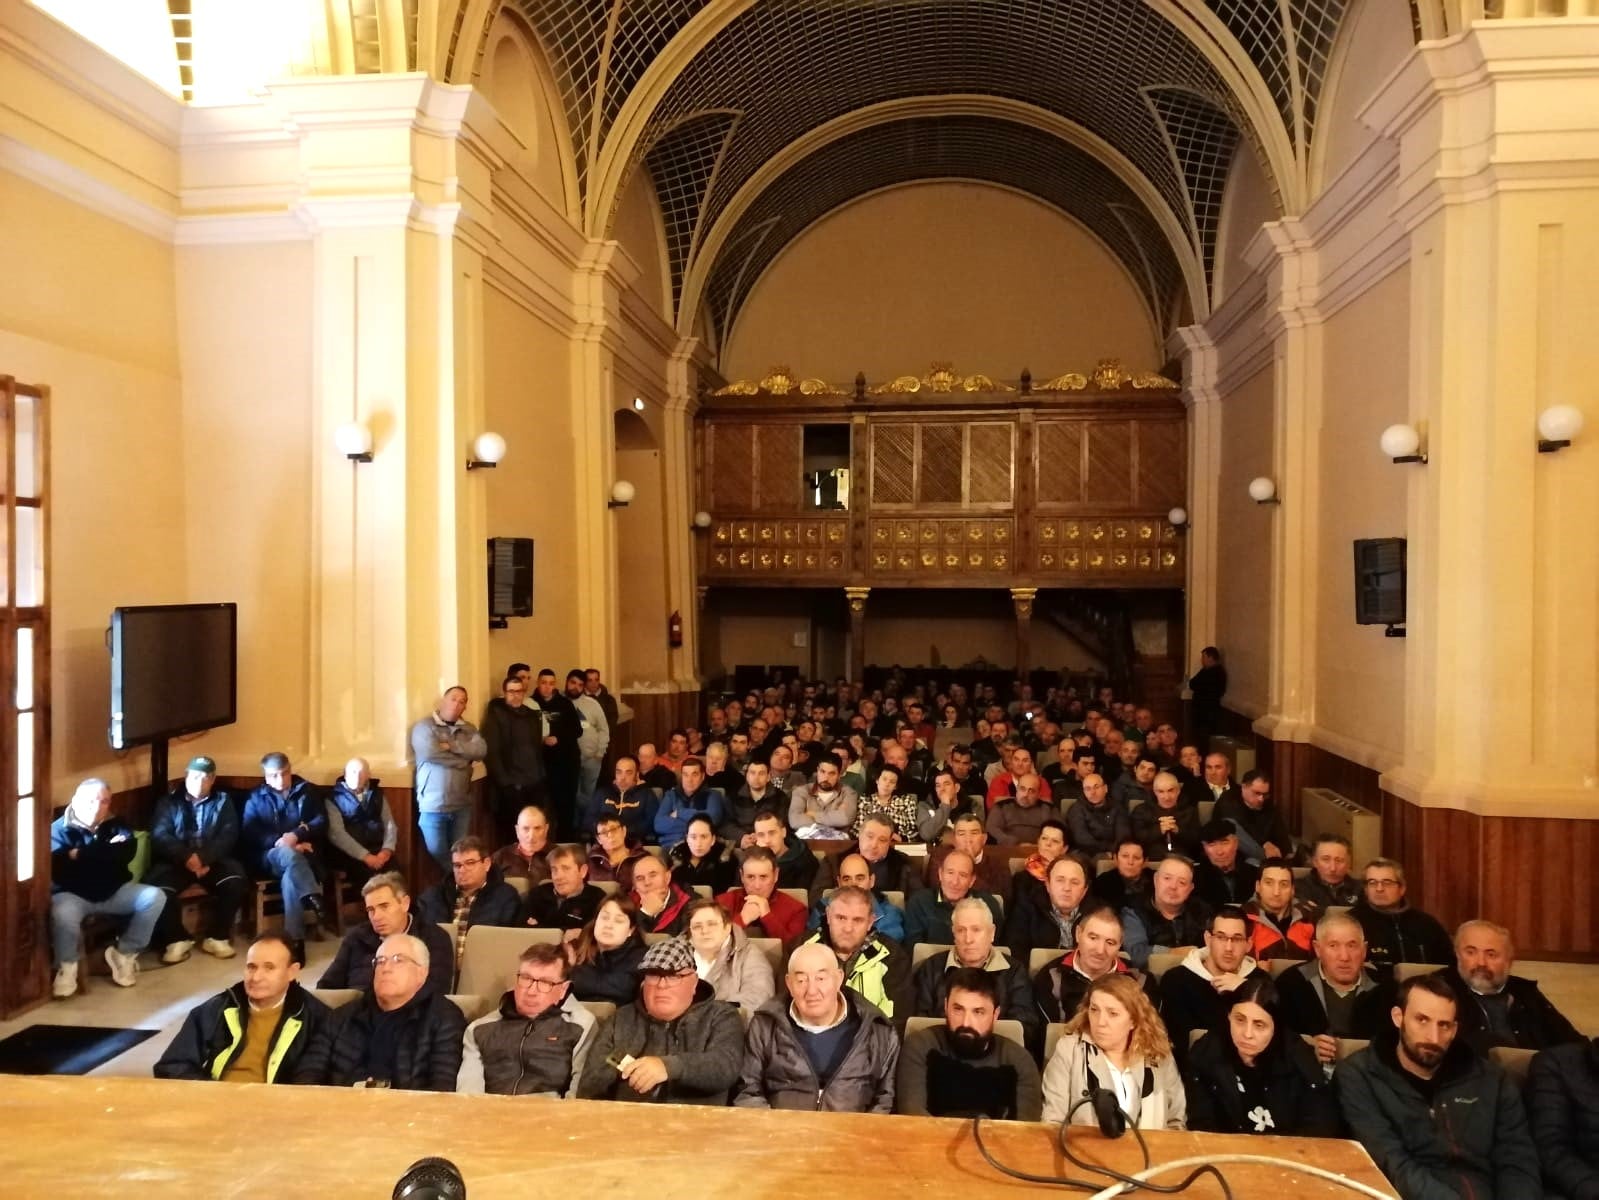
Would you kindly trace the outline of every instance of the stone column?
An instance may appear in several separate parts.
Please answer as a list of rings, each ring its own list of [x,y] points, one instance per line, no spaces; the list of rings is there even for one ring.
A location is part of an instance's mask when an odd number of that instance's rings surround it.
[[[1015,639],[1016,674],[1024,680],[1031,668],[1030,643],[1030,631],[1033,608],[1038,589],[1029,587],[1010,588],[1016,622]]]
[[[865,654],[865,626],[866,604],[871,591],[870,587],[846,587],[844,591],[848,603],[850,622],[850,645],[849,674],[852,682],[859,683],[864,680]]]
[[[1200,648],[1216,643],[1218,483],[1221,459],[1221,412],[1217,384],[1219,358],[1216,345],[1203,325],[1191,325],[1177,329],[1167,348],[1183,355],[1183,398],[1188,410],[1189,448],[1187,478],[1188,524],[1182,535],[1186,540],[1186,663],[1193,664]]]

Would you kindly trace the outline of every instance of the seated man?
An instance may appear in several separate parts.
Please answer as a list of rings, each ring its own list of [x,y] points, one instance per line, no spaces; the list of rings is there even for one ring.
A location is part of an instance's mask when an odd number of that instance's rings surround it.
[[[1214,818],[1202,826],[1199,834],[1204,853],[1194,870],[1196,893],[1212,907],[1234,904],[1243,904],[1253,897],[1259,874],[1259,867],[1241,858],[1236,828],[1228,821]]]
[[[798,938],[805,930],[807,913],[806,906],[778,890],[778,870],[775,857],[769,850],[755,847],[745,852],[740,867],[741,887],[734,888],[716,897],[717,903],[731,914],[734,924],[753,937],[773,938],[786,943]]]
[[[857,887],[866,890],[873,899],[874,929],[886,938],[901,944],[905,935],[903,911],[889,902],[873,884],[873,877],[870,865],[862,855],[856,853],[846,855],[839,864],[836,875],[837,888]],[[829,899],[825,894],[811,905],[807,923],[807,931],[813,931],[821,927],[825,921]]]
[[[1381,979],[1391,978],[1394,965],[1400,962],[1447,964],[1455,959],[1451,940],[1440,922],[1429,914],[1410,907],[1406,900],[1406,884],[1403,866],[1393,859],[1377,858],[1368,863],[1363,873],[1364,895],[1350,911],[1364,930],[1369,960]]]
[[[722,794],[704,785],[704,764],[699,758],[689,757],[684,760],[679,770],[679,782],[663,794],[655,812],[653,827],[656,843],[669,849],[684,841],[689,820],[698,813],[705,813],[714,825],[720,825],[725,818],[725,803]]]
[[[791,793],[788,817],[790,827],[801,835],[811,831],[825,831],[826,837],[846,837],[855,824],[859,800],[854,789],[840,782],[839,765],[835,759],[825,758],[817,763],[813,781],[795,788]],[[893,831],[889,824],[890,838]]]
[[[963,800],[985,808],[986,785],[980,770],[974,769],[974,757],[972,747],[964,744],[957,744],[950,747],[946,754],[946,766],[953,776]]]
[[[641,845],[630,838],[622,821],[615,814],[601,813],[596,820],[594,844],[589,847],[587,861],[589,870],[588,877],[593,883],[615,882],[622,891],[631,891],[634,865],[640,859],[650,855]]]
[[[522,907],[523,923],[530,926],[576,931],[581,929],[594,916],[605,896],[602,890],[586,881],[588,868],[581,851],[575,846],[559,844],[546,855],[551,878],[531,889]]]
[[[703,755],[706,774],[706,785],[722,794],[725,801],[730,801],[745,784],[740,773],[730,769],[728,748],[724,740],[709,740],[705,746]]]
[[[1171,854],[1180,854],[1196,862],[1201,856],[1200,824],[1196,805],[1182,803],[1179,780],[1168,772],[1159,772],[1153,780],[1154,803],[1142,804],[1133,811],[1131,817],[1132,832],[1143,842],[1147,857],[1153,860]]]
[[[1230,794],[1236,796],[1238,788],[1231,778],[1231,763],[1225,754],[1213,752],[1205,756],[1203,763],[1203,782],[1207,791],[1205,798],[1210,799],[1218,803]]]
[[[673,767],[659,758],[657,748],[653,743],[641,743],[638,748],[636,757],[639,779],[642,784],[653,789],[660,789],[663,793],[677,784],[677,776]]]
[[[797,888],[811,891],[819,869],[819,862],[806,843],[797,839],[790,844],[785,818],[780,812],[762,812],[757,815],[754,822],[753,845],[768,850],[774,857],[778,873],[777,886],[781,888]]]
[[[1030,1044],[1042,1048],[1042,1024],[1036,1014],[1026,961],[1013,958],[1005,947],[996,947],[997,930],[991,909],[980,900],[970,896],[954,904],[951,951],[929,957],[914,969],[912,981],[914,1016],[939,1017],[945,1013],[950,977],[962,969],[978,969],[993,977],[997,995],[1007,1018],[1021,1021]]]
[[[1516,952],[1510,931],[1501,926],[1481,919],[1464,922],[1458,929],[1454,941],[1456,964],[1437,973],[1453,988],[1459,1001],[1458,1035],[1481,1055],[1494,1046],[1509,1046],[1527,1050],[1538,1050],[1584,1040],[1566,1017],[1543,995],[1536,980],[1512,975]]]
[[[1463,1196],[1515,1198],[1543,1196],[1539,1161],[1516,1084],[1494,1063],[1478,1056],[1456,1038],[1458,1002],[1448,984],[1436,976],[1418,976],[1401,983],[1391,1015],[1392,1027],[1338,1065],[1333,1079],[1347,1126],[1401,1195],[1408,1197]]]
[[[1119,842],[1131,832],[1130,818],[1123,808],[1110,799],[1105,780],[1098,773],[1087,776],[1082,782],[1082,795],[1066,813],[1069,841],[1074,851],[1095,858],[1113,856]]]
[[[616,759],[612,781],[599,786],[588,801],[581,830],[585,834],[592,833],[600,816],[610,814],[622,821],[630,840],[640,844],[651,844],[655,838],[654,821],[658,800],[652,786],[640,778],[639,761],[625,754]]]
[[[640,963],[641,982],[637,999],[600,1026],[578,1081],[577,1098],[726,1106],[730,1087],[737,1081],[743,1054],[743,1025],[736,1006],[716,1000],[712,985],[697,976],[693,950],[686,941],[674,938],[649,947]]]
[[[549,878],[548,854],[552,846],[549,819],[544,809],[536,805],[528,805],[518,813],[514,827],[516,840],[496,851],[491,862],[505,880],[519,878],[527,880],[530,889]]]
[[[923,874],[924,884],[930,885],[936,882],[944,858],[957,851],[967,854],[973,861],[976,873],[975,886],[995,896],[1003,902],[1009,902],[1013,881],[1009,860],[1009,851],[1004,848],[989,850],[983,817],[968,809],[957,814],[950,824],[953,832],[951,845],[934,847],[929,854]],[[952,779],[946,771],[937,778],[947,781]]]
[[[1162,859],[1155,873],[1151,896],[1139,899],[1123,909],[1124,949],[1130,962],[1141,969],[1146,968],[1150,953],[1193,950],[1201,943],[1210,915],[1210,906],[1194,895],[1193,868],[1185,858],[1173,855]]]
[[[593,1015],[570,994],[568,959],[563,946],[536,942],[522,952],[513,989],[501,995],[498,1009],[467,1026],[456,1090],[462,1093],[564,1097],[575,1095],[574,1082],[581,1077],[598,1025]]]
[[[1017,782],[1022,776],[1036,773],[1032,754],[1019,737],[1013,737],[1003,748],[1001,767],[989,780],[986,796],[986,806],[991,810],[1000,802],[1015,795]]]
[[[1530,1066],[1524,1095],[1531,1131],[1542,1165],[1547,1194],[1573,1198],[1599,1196],[1599,1048],[1589,1041],[1561,1045],[1536,1054]]]
[[[1038,1121],[1042,1115],[1042,1088],[1039,1070],[1026,1050],[995,1032],[995,1021],[1015,1015],[1006,1007],[997,976],[979,968],[961,967],[949,970],[942,1024],[907,1035],[898,1065],[895,1112],[913,1116],[984,1116],[996,1119]]]
[[[890,1113],[893,1109],[895,1072],[899,1053],[899,1040],[889,1017],[844,984],[844,973],[835,955],[826,947],[815,943],[800,946],[792,952],[786,977],[787,998],[768,1001],[750,1019],[734,1106],[815,1111]]]
[[[457,927],[457,943],[464,943],[466,931],[471,925],[516,926],[522,901],[515,889],[505,882],[493,864],[486,843],[473,834],[457,841],[451,848],[452,878],[441,881],[422,895],[419,905],[423,919],[443,925],[452,924]]]
[[[1264,772],[1256,770],[1245,773],[1237,792],[1224,795],[1217,803],[1212,817],[1231,821],[1238,830],[1242,851],[1246,859],[1256,862],[1275,857],[1289,858],[1296,852],[1293,841],[1283,818],[1271,798],[1271,781]]]
[[[1072,1020],[1090,984],[1105,975],[1115,973],[1126,974],[1133,978],[1153,1003],[1158,1003],[1158,991],[1152,979],[1123,961],[1119,955],[1123,934],[1122,921],[1113,908],[1101,904],[1085,908],[1077,923],[1074,948],[1058,960],[1041,969],[1034,978],[1032,985],[1039,1015],[1045,1023],[1059,1023]]]
[[[304,962],[305,910],[311,910],[323,917],[316,846],[327,827],[326,809],[308,782],[294,776],[287,755],[271,751],[261,759],[264,781],[251,792],[244,805],[238,852],[255,880],[275,881],[281,886],[284,930]]]
[[[1193,948],[1180,964],[1166,971],[1160,982],[1160,1009],[1178,1064],[1185,1063],[1192,1031],[1217,1029],[1226,1011],[1225,996],[1245,980],[1259,966],[1249,954],[1248,921],[1238,906],[1226,906],[1213,913],[1203,934],[1204,948]]]
[[[1136,899],[1149,897],[1152,893],[1154,870],[1148,866],[1141,839],[1130,833],[1122,838],[1116,846],[1112,869],[1098,873],[1090,885],[1093,895],[1118,910],[1130,906]]]
[[[904,945],[909,949],[922,942],[952,945],[952,924],[954,905],[969,897],[980,900],[989,910],[996,924],[1003,920],[1003,909],[990,893],[974,889],[975,865],[969,855],[957,850],[944,856],[939,868],[937,888],[921,889],[906,899]]]
[[[1029,772],[1015,777],[1015,797],[1010,799],[1000,799],[989,811],[986,828],[989,837],[1000,846],[1036,843],[1039,831],[1046,820],[1058,819],[1060,813],[1053,803],[1044,803],[1039,799],[1040,780],[1036,774]]]
[[[76,994],[83,920],[92,915],[126,917],[129,922],[115,943],[106,947],[104,956],[117,986],[130,987],[137,982],[139,954],[149,943],[167,898],[160,888],[132,881],[130,866],[138,848],[134,832],[111,813],[112,792],[104,780],[93,778],[81,782],[62,815],[51,824],[51,933],[56,965],[51,994],[59,1000]]]
[[[1361,896],[1360,880],[1351,877],[1352,852],[1349,840],[1337,834],[1323,834],[1315,840],[1312,850],[1309,875],[1297,884],[1296,891],[1303,902],[1320,910],[1335,906],[1348,907],[1358,902]]]
[[[931,778],[929,795],[918,802],[918,835],[923,842],[936,845],[958,815],[972,812],[967,797],[963,796],[952,772],[946,767],[936,769]]]
[[[748,761],[743,770],[743,784],[733,792],[726,793],[727,814],[717,834],[743,850],[758,843],[755,835],[756,823],[762,815],[771,814],[786,822],[790,802],[788,796],[772,784],[768,762],[761,758]]]
[[[1348,914],[1325,914],[1317,924],[1313,946],[1315,960],[1283,972],[1277,979],[1283,1018],[1294,1033],[1313,1038],[1317,1058],[1329,1072],[1335,1062],[1338,1039],[1370,1040],[1388,1024],[1388,1012],[1392,1005],[1392,988],[1380,983],[1366,967],[1366,944],[1359,922]]]
[[[857,837],[856,853],[865,860],[872,873],[872,888],[877,891],[900,891],[907,897],[923,886],[917,862],[893,846],[893,825],[883,814],[873,814],[864,821]],[[849,851],[831,856],[822,863],[813,888],[818,892],[834,884],[839,866]]]
[[[871,892],[859,887],[843,887],[833,894],[827,907],[825,925],[807,938],[805,944],[820,943],[832,949],[844,973],[845,985],[858,992],[902,1028],[909,1015],[910,953],[874,930],[875,917]]]
[[[1072,769],[1070,773],[1064,773],[1058,783],[1052,785],[1052,798],[1056,806],[1064,806],[1081,799],[1084,793],[1084,783],[1089,776],[1099,774],[1099,752],[1091,747],[1073,746],[1070,756]],[[1067,744],[1063,741],[1061,754]]]
[[[184,1024],[154,1068],[156,1078],[271,1083],[291,1080],[307,1047],[331,1016],[330,1009],[297,981],[302,967],[289,940],[276,932],[258,935],[247,951],[243,981],[224,990],[190,1011]]]
[[[1261,865],[1253,899],[1243,907],[1249,921],[1252,953],[1259,962],[1287,958],[1301,961],[1311,957],[1314,934],[1314,915],[1294,900],[1295,882],[1292,868],[1284,859],[1268,859]]]
[[[454,1092],[461,1065],[466,1022],[459,1007],[429,984],[430,953],[420,937],[398,933],[383,940],[373,961],[374,972],[371,987],[360,998],[340,1007],[314,1036],[292,1075],[293,1082],[343,1087],[358,1086]]]
[[[1113,803],[1130,813],[1137,807],[1151,805],[1154,800],[1153,783],[1159,772],[1156,758],[1140,749],[1133,751],[1134,759],[1119,776],[1112,787],[1110,795]],[[1139,743],[1128,743],[1136,747]]]
[[[1013,903],[1005,929],[1005,941],[1018,961],[1027,962],[1035,949],[1052,948],[1067,950],[1072,949],[1076,921],[1088,892],[1088,879],[1091,868],[1087,860],[1073,853],[1065,853],[1048,863],[1043,890],[1019,895]]]
[[[157,803],[150,831],[151,864],[143,880],[167,894],[152,944],[163,946],[162,962],[172,964],[187,960],[195,945],[184,929],[178,894],[197,883],[211,894],[210,916],[200,949],[218,958],[231,958],[237,953],[231,942],[231,932],[247,887],[244,869],[234,857],[240,833],[236,808],[227,792],[214,788],[217,767],[211,758],[199,755],[189,762],[182,787],[172,790]]]
[[[369,763],[358,757],[348,760],[343,774],[324,801],[327,835],[332,869],[344,871],[354,883],[363,883],[375,874],[388,869],[397,849],[398,829],[388,802],[376,780],[371,778]]]
[[[395,934],[408,933],[418,937],[427,945],[430,955],[430,982],[439,994],[447,994],[452,988],[454,976],[454,946],[448,935],[435,923],[420,919],[411,910],[412,900],[403,877],[397,872],[385,872],[371,877],[361,890],[368,921],[352,928],[344,937],[333,959],[318,981],[317,988],[369,990],[373,975],[372,961],[384,939]]]

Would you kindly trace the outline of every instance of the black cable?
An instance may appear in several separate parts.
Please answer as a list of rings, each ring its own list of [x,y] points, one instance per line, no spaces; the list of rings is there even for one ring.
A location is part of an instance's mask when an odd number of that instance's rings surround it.
[[[983,1116],[974,1114],[972,1129],[974,1140],[985,1161],[997,1171],[1009,1177],[1028,1182],[1094,1192],[1102,1191],[1105,1184],[1098,1182],[1039,1175],[1021,1171],[1002,1164],[990,1153],[982,1139],[980,1127]],[[1062,1131],[1071,1118],[1069,1113],[1062,1125]]]

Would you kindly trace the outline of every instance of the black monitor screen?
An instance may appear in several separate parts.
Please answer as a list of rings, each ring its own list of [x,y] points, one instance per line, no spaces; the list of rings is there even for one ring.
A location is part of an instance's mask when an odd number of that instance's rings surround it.
[[[236,604],[119,607],[113,614],[111,632],[112,665],[110,743],[118,749],[233,723],[236,719]]]

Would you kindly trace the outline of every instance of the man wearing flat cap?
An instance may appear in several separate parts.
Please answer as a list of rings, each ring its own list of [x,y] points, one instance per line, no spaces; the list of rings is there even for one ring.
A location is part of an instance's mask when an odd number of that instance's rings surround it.
[[[195,945],[182,924],[182,908],[175,897],[196,883],[211,895],[201,950],[218,958],[231,958],[237,953],[231,942],[231,930],[248,886],[245,871],[235,857],[239,833],[238,811],[226,792],[215,787],[216,765],[210,757],[198,756],[189,761],[183,784],[158,801],[152,821],[150,838],[152,863],[143,880],[166,893],[167,901],[151,945],[164,947],[161,960],[169,965],[188,959]]]
[[[743,1025],[735,1006],[716,1000],[712,987],[697,975],[693,950],[687,942],[675,938],[649,947],[640,964],[640,989],[637,998],[599,1028],[578,1084],[578,1098],[641,1102],[665,1102],[719,1106],[728,1104],[730,1088],[737,1082],[743,1054]]]

